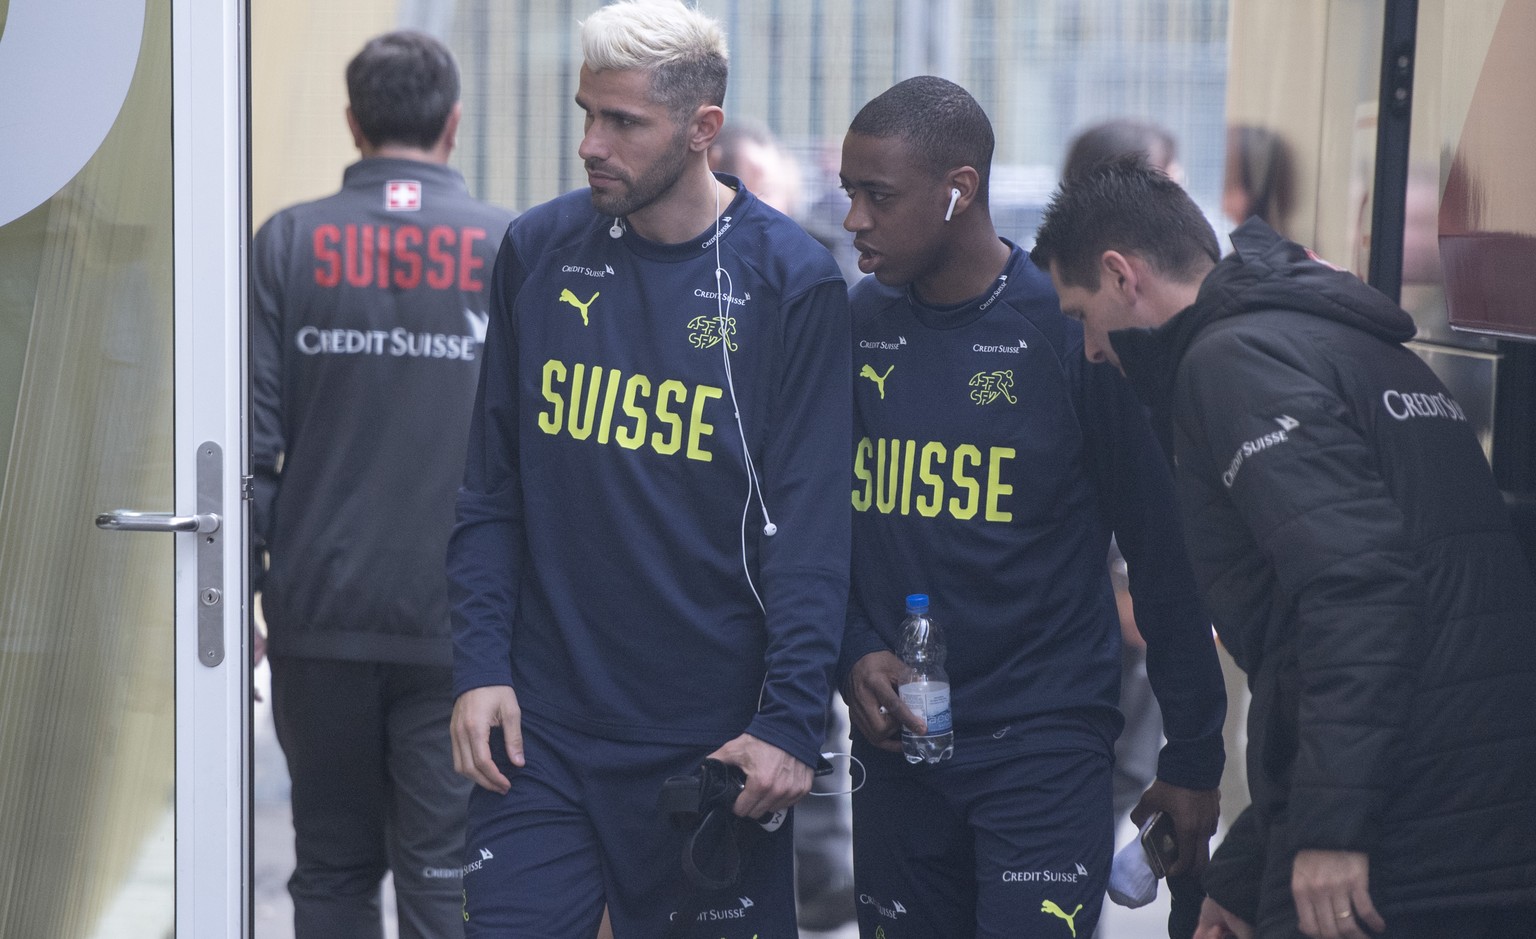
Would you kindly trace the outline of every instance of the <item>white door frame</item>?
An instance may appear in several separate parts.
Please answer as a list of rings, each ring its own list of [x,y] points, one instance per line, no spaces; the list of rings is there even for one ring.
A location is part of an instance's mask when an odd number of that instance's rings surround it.
[[[199,533],[176,534],[176,925],[178,936],[235,938],[249,935],[249,820],[250,632],[246,582],[244,471],[246,464],[246,263],[248,238],[246,68],[246,5],[244,0],[172,0],[172,70],[174,165],[176,515],[198,513],[197,460],[199,446],[208,441],[222,448],[222,597],[222,660],[211,666],[199,661],[199,590],[197,566]]]

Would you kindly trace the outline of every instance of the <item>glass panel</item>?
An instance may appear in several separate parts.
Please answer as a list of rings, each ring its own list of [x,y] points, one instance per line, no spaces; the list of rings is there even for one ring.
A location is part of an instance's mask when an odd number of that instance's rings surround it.
[[[10,0],[3,53],[15,54],[26,38],[15,31],[48,19],[89,41],[137,48],[137,64],[120,111],[94,156],[50,199],[0,228],[0,454],[7,456],[0,482],[0,935],[34,937],[169,936],[174,928],[173,544],[170,537],[102,532],[91,523],[95,513],[118,507],[164,511],[172,508],[172,363],[171,66],[169,0],[149,0],[126,35],[102,35],[103,14],[86,22],[72,4]],[[58,91],[22,88],[47,98]]]
[[[991,205],[1001,234],[1027,242],[1073,135],[1095,121],[1128,115],[1161,123],[1175,136],[1191,194],[1215,215],[1222,180],[1224,95],[1227,64],[1228,0],[833,0],[698,0],[697,6],[726,25],[732,56],[727,120],[761,122],[798,158],[800,214],[841,238],[846,199],[835,187],[837,152],[849,121],[864,103],[903,77],[942,74],[969,89],[992,117],[997,137]],[[342,167],[356,157],[340,116],[346,100],[342,74],[346,61],[371,34],[399,26],[436,32],[455,50],[463,70],[464,119],[454,160],[477,195],[519,211],[586,183],[576,153],[582,118],[572,101],[578,75],[576,23],[601,5],[601,0],[350,0],[325,4],[275,0],[253,8],[253,222],[258,223],[286,204],[333,191]]]

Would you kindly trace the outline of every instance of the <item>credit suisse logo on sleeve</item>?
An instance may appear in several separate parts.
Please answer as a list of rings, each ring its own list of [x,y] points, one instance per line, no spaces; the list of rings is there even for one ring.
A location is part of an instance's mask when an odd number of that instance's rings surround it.
[[[387,211],[395,212],[406,211],[419,211],[421,207],[421,183],[415,180],[390,180],[384,184],[384,206]]]

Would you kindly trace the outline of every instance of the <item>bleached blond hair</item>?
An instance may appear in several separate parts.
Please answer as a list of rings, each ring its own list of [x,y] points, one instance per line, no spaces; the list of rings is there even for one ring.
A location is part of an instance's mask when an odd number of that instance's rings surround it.
[[[609,70],[642,70],[650,73],[652,99],[667,106],[677,119],[685,119],[700,105],[723,106],[726,89],[728,69],[728,51],[723,29],[717,21],[677,0],[622,0],[602,6],[579,25],[584,64],[594,72]]]

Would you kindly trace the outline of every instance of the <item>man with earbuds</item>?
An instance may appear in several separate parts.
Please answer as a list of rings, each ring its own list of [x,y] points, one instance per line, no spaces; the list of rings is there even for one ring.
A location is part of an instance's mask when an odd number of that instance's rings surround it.
[[[997,236],[986,201],[994,135],[986,114],[963,87],[926,75],[901,82],[863,106],[844,139],[840,176],[851,202],[846,219],[866,277],[851,290],[855,381],[852,591],[839,671],[868,780],[854,795],[855,872],[861,929],[892,939],[1092,935],[1109,875],[1112,849],[1111,771],[1113,742],[1119,730],[1119,621],[1105,557],[1113,533],[1128,561],[1136,616],[1148,646],[1148,671],[1168,728],[1157,777],[1132,815],[1139,822],[1158,810],[1173,816],[1177,839],[1176,875],[1203,866],[1217,821],[1225,699],[1215,648],[1185,556],[1168,467],[1138,403],[1117,371],[1084,361],[1082,326],[1061,314],[1048,279],[1019,247]],[[898,656],[903,595],[926,592],[946,636],[955,740],[951,759],[910,765],[901,755],[900,731],[924,729],[897,692],[906,670]]]
[[[464,884],[467,936],[569,937],[595,934],[605,904],[617,936],[706,936],[795,935],[791,820],[769,834],[748,820],[739,827],[740,870],[733,885],[713,892],[693,891],[682,875],[684,837],[657,808],[662,783],[713,758],[746,774],[733,812],[747,820],[784,810],[809,792],[847,597],[850,376],[846,287],[828,251],[730,177],[709,172],[707,153],[722,124],[728,60],[720,24],[675,0],[603,5],[580,25],[583,61],[575,100],[586,120],[579,151],[590,185],[527,211],[508,232],[493,277],[490,324],[448,568],[454,601],[456,702],[452,730],[456,767],[476,783],[470,800]]]

